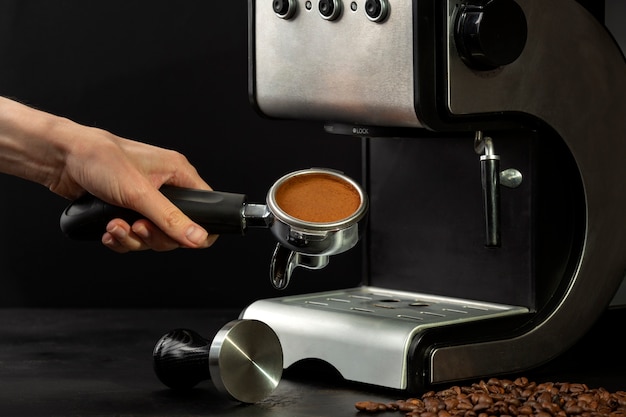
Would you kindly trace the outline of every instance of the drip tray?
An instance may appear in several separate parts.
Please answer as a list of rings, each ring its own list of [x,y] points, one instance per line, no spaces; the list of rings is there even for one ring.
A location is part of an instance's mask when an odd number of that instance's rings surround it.
[[[365,286],[349,289],[267,299],[254,302],[241,313],[241,318],[262,320],[277,333],[282,345],[285,368],[301,360],[313,358],[323,360],[334,366],[345,379],[393,388],[407,389],[407,364],[409,347],[414,338],[427,328],[527,313],[527,307],[514,306]]]

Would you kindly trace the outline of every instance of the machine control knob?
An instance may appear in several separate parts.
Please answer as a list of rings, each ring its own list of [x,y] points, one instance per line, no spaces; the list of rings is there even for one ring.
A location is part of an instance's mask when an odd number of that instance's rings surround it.
[[[331,21],[337,19],[341,15],[342,9],[342,5],[341,0],[320,0],[318,6],[319,12],[323,19]]]
[[[527,38],[527,22],[522,8],[513,0],[487,0],[480,2],[465,3],[459,6],[454,29],[454,37],[458,52],[463,61],[471,68],[479,70],[491,70],[514,62],[521,54],[525,46]]]
[[[283,19],[289,19],[295,14],[296,8],[296,0],[273,0],[272,5],[274,11],[277,16]]]
[[[378,23],[383,22],[386,18],[388,14],[389,9],[389,5],[387,0],[366,0],[365,5],[365,12],[368,19],[374,22]]]

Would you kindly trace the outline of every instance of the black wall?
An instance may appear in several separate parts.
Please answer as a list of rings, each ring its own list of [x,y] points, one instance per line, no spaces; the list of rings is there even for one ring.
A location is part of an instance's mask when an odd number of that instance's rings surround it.
[[[316,166],[338,169],[360,181],[361,142],[357,139],[326,134],[320,124],[267,120],[256,114],[249,104],[247,86],[247,0],[216,1],[50,0],[1,0],[0,5],[0,94],[87,125],[101,127],[121,136],[176,149],[186,155],[213,189],[248,194],[249,201],[263,203],[268,189],[277,178],[290,171]],[[250,230],[246,236],[221,236],[212,248],[198,251],[180,250],[165,253],[145,252],[120,255],[110,251],[97,242],[75,242],[64,237],[58,227],[59,216],[68,202],[42,187],[10,176],[0,175],[0,306],[195,307],[244,306],[256,299],[299,292],[352,286],[360,281],[360,248],[332,257],[324,271],[295,270],[292,287],[279,293],[269,284],[268,267],[275,242],[268,230]]]
[[[287,172],[313,166],[334,167],[361,181],[361,142],[354,138],[326,134],[318,123],[267,120],[257,115],[249,104],[247,86],[247,1],[133,0],[1,0],[0,5],[0,94],[88,125],[97,126],[126,137],[182,151],[216,190],[245,193],[251,202],[264,202],[265,194],[274,181]],[[110,251],[97,242],[75,242],[63,237],[58,226],[59,216],[68,202],[38,185],[0,174],[0,307],[22,306],[169,307],[241,307],[258,298],[352,286],[362,281],[361,246],[331,258],[329,265],[321,271],[295,270],[292,286],[280,293],[270,286],[268,267],[275,242],[268,230],[252,230],[245,236],[222,236],[212,248],[198,251],[180,250],[164,253],[145,252],[120,255]],[[623,40],[618,0],[604,2],[580,1],[600,18],[606,10],[607,25]]]

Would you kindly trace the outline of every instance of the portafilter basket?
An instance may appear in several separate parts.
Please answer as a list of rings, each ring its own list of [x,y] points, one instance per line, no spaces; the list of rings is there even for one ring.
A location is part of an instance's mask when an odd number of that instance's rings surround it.
[[[321,269],[329,263],[329,256],[345,252],[357,244],[363,232],[368,208],[368,198],[357,182],[338,171],[321,168],[311,168],[288,173],[275,182],[268,192],[265,204],[247,203],[246,195],[184,188],[165,185],[159,190],[188,216],[213,234],[238,233],[245,234],[248,228],[269,228],[278,241],[270,265],[270,278],[273,286],[278,289],[286,289],[294,269],[299,266],[311,269]],[[130,223],[142,217],[134,211],[109,204],[91,195],[87,194],[71,203],[61,215],[60,228],[68,237],[79,240],[97,240],[101,238],[109,221],[115,218],[121,218]]]
[[[290,173],[277,180],[268,192],[266,204],[274,219],[271,229],[278,242],[272,257],[270,268],[270,277],[275,288],[287,288],[293,269],[299,266],[311,269],[320,269],[328,264],[329,256],[345,252],[357,244],[363,232],[368,206],[367,196],[358,183],[338,171],[311,168]]]

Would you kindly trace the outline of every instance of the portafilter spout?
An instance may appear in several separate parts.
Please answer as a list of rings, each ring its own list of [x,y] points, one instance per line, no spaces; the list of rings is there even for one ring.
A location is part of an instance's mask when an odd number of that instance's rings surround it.
[[[344,252],[357,244],[363,231],[368,205],[367,195],[355,181],[338,171],[319,168],[311,168],[287,174],[274,183],[267,195],[266,204],[249,204],[244,194],[192,189],[163,185],[160,191],[189,217],[213,234],[245,233],[248,228],[269,228],[278,241],[270,267],[270,277],[273,287],[283,290],[288,285],[293,269],[299,266],[311,269],[320,269],[328,264],[328,256]],[[79,240],[98,240],[104,232],[108,222],[117,217],[131,223],[143,216],[136,212],[109,204],[91,195],[87,194],[73,202],[63,211],[60,220],[60,228],[68,237]]]
[[[304,267],[308,269],[320,269],[326,266],[329,262],[329,256],[325,255],[319,256],[311,256],[307,255],[287,249],[278,242],[272,256],[270,267],[270,277],[273,287],[280,290],[285,289],[289,284],[293,270],[297,267]]]

